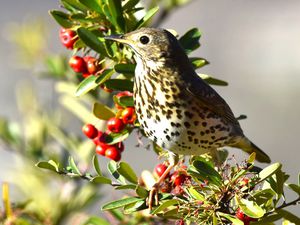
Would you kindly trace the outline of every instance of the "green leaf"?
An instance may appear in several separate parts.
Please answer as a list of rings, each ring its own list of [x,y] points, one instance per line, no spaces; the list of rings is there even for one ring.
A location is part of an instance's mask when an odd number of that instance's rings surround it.
[[[56,172],[59,172],[59,167],[57,163],[52,160],[47,161],[49,162],[43,161],[39,162],[34,166],[38,166],[37,167],[49,170]]]
[[[175,199],[171,199],[171,200],[164,201],[164,202],[153,210],[152,209],[151,214],[156,214],[171,206],[173,206],[179,204],[179,200]]]
[[[127,205],[124,208],[124,214],[130,214],[137,211],[142,210],[147,208],[146,204],[144,199],[142,200],[141,200],[137,202]]]
[[[298,224],[300,224],[300,218],[297,216],[285,210],[281,209],[279,211],[278,209],[278,214],[282,215],[283,217],[284,218],[288,220],[293,223]]]
[[[117,167],[117,171],[130,182],[136,184],[137,184],[138,180],[137,176],[129,164],[125,162],[120,162]]]
[[[220,174],[207,162],[203,160],[196,160],[194,161],[193,161],[192,165],[189,166],[188,171],[191,175],[195,176],[199,179],[203,180],[207,180],[210,182],[219,186],[222,184],[222,178]]]
[[[129,189],[132,190],[136,190],[136,187],[138,187],[134,184],[127,184],[125,185],[118,186],[114,189],[119,190],[125,190]]]
[[[93,110],[92,110],[95,117],[97,117],[99,119],[103,120],[107,120],[115,116],[115,113],[107,106],[103,104],[96,102],[93,106]]]
[[[231,224],[238,225],[245,225],[243,224],[245,223],[231,215],[220,212],[217,212],[218,215],[227,219],[233,223]]]
[[[200,68],[204,66],[209,64],[209,63],[206,59],[202,58],[194,57],[193,57],[189,58],[189,59],[195,69]]]
[[[118,104],[124,107],[134,107],[134,101],[133,96],[123,96],[119,98],[116,97],[116,100]]]
[[[89,47],[95,51],[101,54],[102,55],[107,56],[106,48],[104,44],[104,42],[100,41],[96,35],[94,33],[83,27],[79,27],[81,28],[77,29],[77,33],[80,39]]]
[[[191,187],[187,189],[189,190],[188,191],[192,198],[198,200],[205,201],[205,197],[196,190],[195,188]]]
[[[179,40],[179,41],[181,45],[185,50],[187,54],[191,53],[193,51],[199,47],[200,47],[200,45],[199,40],[201,36],[201,32],[196,28],[192,28],[192,29],[185,33]]]
[[[114,67],[115,71],[122,74],[130,74],[134,75],[136,66],[136,64],[125,64],[121,63],[123,64],[116,64]]]
[[[201,78],[202,79],[206,82],[211,85],[226,86],[228,85],[228,82],[218,79],[214,78],[209,75],[203,74],[198,74]]]
[[[138,29],[144,26],[144,24],[145,26],[147,22],[158,12],[159,8],[158,6],[155,7],[149,10],[146,14],[137,24],[134,30],[137,29]]]
[[[67,3],[67,6],[72,8],[73,11],[78,11],[85,12],[89,9],[78,1],[80,0],[61,0],[61,1],[65,7],[65,3]]]
[[[102,1],[98,0],[79,0],[79,2],[86,6],[94,11],[98,12],[98,13],[102,14],[103,12],[101,8],[101,4],[100,2]]]
[[[259,177],[259,181],[256,183],[259,183],[275,174],[277,170],[281,169],[281,164],[279,163],[275,163],[271,165],[270,165],[262,170],[258,175]]]
[[[90,182],[98,184],[112,184],[112,182],[109,178],[102,176],[95,176],[97,177],[93,177],[90,181]]]
[[[59,25],[65,28],[71,28],[73,26],[73,22],[69,19],[69,15],[61,11],[56,10],[52,10],[48,12],[50,13],[50,15],[54,18]]]
[[[78,168],[73,158],[74,157],[69,156],[68,160],[69,164],[69,165],[71,168],[73,173],[80,175],[81,175],[81,173]]]
[[[102,176],[102,174],[100,166],[98,160],[97,155],[94,155],[93,158],[93,166],[98,175]]]
[[[289,188],[295,192],[300,196],[300,186],[299,186],[295,184],[287,184],[288,188]]]
[[[109,17],[110,21],[114,24],[113,25],[120,29],[121,32],[124,32],[125,30],[125,20],[123,16],[123,12],[121,2],[120,0],[106,0],[107,2],[107,8],[104,9],[107,9],[103,11],[108,12],[109,12],[110,16]],[[106,15],[108,15],[107,13]]]
[[[125,140],[126,139],[127,139],[130,133],[131,132],[127,129],[124,129],[124,130],[118,133],[111,133],[106,136],[105,140],[107,144],[112,145]]]
[[[124,91],[128,91],[132,92],[133,90],[133,82],[129,80],[125,79],[110,79],[105,82],[105,86],[110,89],[115,90]]]
[[[251,222],[251,225],[264,225],[272,223],[282,218],[282,215],[278,214],[273,214],[275,215],[269,215],[266,217],[261,218],[260,220],[255,222]]]
[[[147,198],[149,194],[149,192],[143,187],[139,185],[137,185],[135,190],[137,195],[142,198]]]
[[[124,6],[123,7],[124,12],[126,10],[130,10],[136,6],[139,2],[141,0],[128,0]]]
[[[240,198],[236,196],[236,198],[235,198],[240,208],[243,212],[244,213],[248,216],[254,218],[260,218],[264,216],[265,212],[266,211],[259,206],[258,206],[256,202],[245,199],[240,199]]]
[[[126,181],[124,177],[117,171],[117,163],[115,161],[111,160],[108,164],[107,169],[108,167],[108,170],[113,177],[118,180],[121,184],[125,184],[126,186]]]
[[[89,76],[85,78],[79,85],[76,91],[75,95],[78,97],[83,95],[94,89],[98,86],[98,83],[96,81],[98,77],[94,76]]]
[[[97,77],[96,82],[98,85],[102,84],[110,78],[114,73],[115,72],[114,69],[106,69],[102,74]]]
[[[82,224],[84,225],[109,225],[111,224],[107,221],[99,217],[91,217]]]
[[[126,198],[114,201],[107,203],[106,204],[102,206],[102,210],[110,210],[126,206],[127,205],[138,202],[138,201],[142,201],[141,200],[140,198],[133,197],[130,197]]]

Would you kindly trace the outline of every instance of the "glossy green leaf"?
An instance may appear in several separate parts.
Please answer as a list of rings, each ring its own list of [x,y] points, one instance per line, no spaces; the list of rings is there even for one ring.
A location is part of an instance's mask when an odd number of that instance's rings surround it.
[[[259,206],[258,206],[256,202],[245,199],[240,199],[240,198],[236,196],[236,198],[235,198],[241,210],[248,216],[254,218],[260,218],[264,216],[265,212],[266,211]]]
[[[99,176],[102,176],[102,172],[98,161],[97,155],[94,155],[93,158],[93,166],[95,170]]]
[[[300,186],[299,186],[295,184],[287,184],[287,187],[294,191],[295,192],[300,196]]]
[[[106,143],[110,145],[115,144],[119,142],[123,141],[128,138],[128,137],[130,133],[131,132],[127,129],[124,129],[122,132],[118,133],[111,133],[107,135],[105,139]]]
[[[201,36],[201,32],[196,28],[192,28],[192,29],[185,33],[179,40],[179,41],[181,45],[185,50],[187,54],[191,53],[193,51],[199,47],[200,47],[200,45],[199,40]]]
[[[203,58],[196,57],[193,57],[189,58],[189,59],[195,69],[200,68],[204,66],[209,64],[209,62]]]
[[[48,12],[50,13],[50,15],[54,18],[59,25],[65,28],[71,28],[73,26],[73,22],[69,19],[69,15],[61,11],[56,10],[52,10]]]
[[[158,6],[155,7],[149,10],[146,14],[137,24],[135,28],[136,29],[138,29],[146,25],[147,21],[148,23],[150,19],[158,12],[159,8]]]
[[[97,177],[94,177],[89,181],[96,184],[112,184],[112,182],[109,178],[102,176],[95,176]]]
[[[101,0],[79,0],[79,2],[86,6],[94,11],[95,11],[101,14],[103,13],[101,7]]]
[[[259,174],[259,179],[258,183],[261,182],[266,179],[270,177],[274,174],[275,174],[277,170],[281,169],[281,164],[279,163],[275,163],[271,165],[270,165],[262,170]]]
[[[100,41],[96,35],[94,33],[83,27],[79,27],[81,28],[77,29],[77,33],[80,39],[89,47],[95,51],[101,54],[102,55],[107,56],[106,48],[104,44],[104,42]]]
[[[266,225],[271,224],[276,221],[282,218],[282,215],[275,213],[277,214],[269,215],[267,216],[262,218],[258,221],[254,222],[251,222],[251,225]]]
[[[37,166],[37,167],[49,170],[56,172],[59,172],[59,167],[56,162],[52,161],[54,160],[48,160],[50,161],[45,162],[47,161],[42,161],[37,163],[35,166]]]
[[[126,185],[126,180],[117,170],[117,163],[115,161],[111,160],[108,164],[107,166],[108,170],[112,176],[116,179],[122,184]]]
[[[90,217],[90,218],[86,220],[83,224],[84,225],[110,225],[110,223],[102,218],[98,217]]]
[[[172,199],[170,200],[164,201],[164,202],[153,210],[152,209],[151,214],[156,214],[162,211],[171,206],[174,206],[180,203],[179,202],[177,199]]]
[[[128,163],[124,162],[120,162],[117,167],[117,171],[126,179],[130,182],[136,184],[137,184],[138,180],[137,176],[134,171]]]
[[[209,75],[203,74],[198,74],[201,78],[202,79],[206,82],[211,85],[223,86],[227,86],[228,84],[228,82],[218,79],[214,78]]]
[[[115,116],[115,115],[114,111],[107,106],[103,104],[96,102],[95,102],[93,106],[93,110],[92,110],[95,117],[97,117],[99,119],[103,120],[107,120]]]
[[[97,77],[96,82],[98,85],[102,84],[108,80],[113,75],[115,71],[112,69],[106,69],[102,74]]]
[[[188,171],[191,175],[195,176],[199,179],[203,180],[207,180],[212,183],[218,185],[218,186],[222,184],[222,178],[220,174],[207,162],[205,161],[204,161],[197,160],[193,161],[192,165],[189,166]]]
[[[259,205],[266,205],[270,204],[270,201],[272,204],[273,198],[276,194],[272,189],[268,188],[266,189],[260,190],[256,190],[253,194],[253,196],[248,199],[254,201]]]
[[[96,76],[89,76],[85,78],[79,85],[76,91],[75,95],[78,97],[83,95],[94,89],[98,86],[98,83],[96,82],[97,78]]]
[[[102,210],[109,210],[118,208],[123,207],[130,204],[140,201],[142,200],[140,198],[132,197],[127,197],[129,198],[125,198],[118,200],[107,203],[106,204],[102,206]]]
[[[81,175],[81,173],[78,168],[73,158],[74,157],[69,156],[68,160],[69,164],[69,165],[71,168],[73,173],[80,175]]]
[[[136,64],[116,64],[114,67],[115,71],[122,74],[130,74],[134,75],[136,66]]]
[[[231,215],[225,213],[219,212],[216,213],[221,217],[223,217],[227,219],[233,223],[231,224],[238,225],[244,225],[244,222],[243,222],[235,217]]]
[[[105,82],[105,86],[110,89],[114,90],[123,91],[128,91],[132,92],[133,90],[133,82],[129,80],[125,79],[110,79]]]
[[[123,12],[121,2],[120,0],[106,0],[107,2],[107,6],[106,11],[107,9],[110,15],[110,20],[115,26],[119,28],[121,32],[124,32],[125,30],[125,20],[123,16]]]

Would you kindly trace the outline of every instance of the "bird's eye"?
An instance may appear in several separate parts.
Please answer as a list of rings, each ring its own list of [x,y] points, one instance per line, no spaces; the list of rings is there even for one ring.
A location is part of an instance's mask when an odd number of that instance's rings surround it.
[[[145,36],[141,36],[140,38],[140,42],[145,45],[145,44],[149,43],[150,40],[149,37]]]

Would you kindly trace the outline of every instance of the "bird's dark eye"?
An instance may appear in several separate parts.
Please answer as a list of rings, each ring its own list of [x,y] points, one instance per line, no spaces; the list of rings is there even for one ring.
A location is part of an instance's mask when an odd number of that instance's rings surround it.
[[[145,44],[149,43],[150,40],[149,37],[145,36],[141,36],[140,38],[140,42],[143,44]]]

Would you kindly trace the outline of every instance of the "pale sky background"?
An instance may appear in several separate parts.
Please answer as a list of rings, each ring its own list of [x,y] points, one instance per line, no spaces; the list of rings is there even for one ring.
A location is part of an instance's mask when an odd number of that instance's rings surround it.
[[[281,1],[277,0],[197,0],[178,10],[165,21],[163,27],[177,30],[180,35],[192,27],[198,27],[202,31],[201,46],[196,55],[205,58],[212,63],[198,72],[206,73],[229,82],[229,87],[221,87],[217,89],[231,107],[235,115],[246,114],[249,119],[241,121],[241,125],[246,135],[257,145],[270,155],[273,162],[282,162],[284,171],[291,175],[290,182],[297,182],[297,176],[300,170],[300,148],[298,144],[300,123],[300,1],[294,0]],[[15,99],[14,99],[16,83],[23,79],[33,79],[38,86],[45,103],[52,104],[51,94],[45,91],[53,85],[47,81],[38,81],[30,75],[29,71],[19,69],[14,66],[14,47],[4,38],[6,34],[4,28],[9,21],[20,22],[26,17],[41,16],[46,22],[51,30],[50,37],[53,43],[51,47],[53,52],[63,51],[57,36],[58,26],[48,15],[47,11],[58,7],[58,1],[48,0],[12,0],[3,2],[0,11],[0,69],[0,116],[17,118]],[[127,146],[123,159],[131,164],[138,171],[145,169],[152,169],[157,163],[156,157],[153,153],[133,148],[135,143],[131,141]],[[5,172],[13,168],[12,157],[1,150],[0,181],[5,179]],[[294,208],[294,212],[300,214],[299,206]],[[233,150],[234,155],[243,155],[237,150]]]

